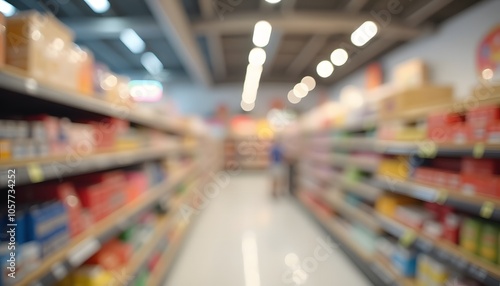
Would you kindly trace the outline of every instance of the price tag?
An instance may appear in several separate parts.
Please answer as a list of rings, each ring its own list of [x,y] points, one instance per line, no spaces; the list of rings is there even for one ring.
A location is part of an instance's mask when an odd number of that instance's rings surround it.
[[[448,197],[448,192],[444,190],[440,190],[436,195],[436,197],[435,202],[441,205],[443,205],[446,201]]]
[[[31,163],[27,165],[27,170],[29,178],[32,183],[38,183],[43,181],[44,179],[44,174],[42,169],[39,164],[33,163]]]
[[[488,219],[490,219],[495,209],[495,204],[491,202],[485,202],[481,208],[480,213],[481,217]]]
[[[438,151],[438,147],[437,146],[434,142],[429,141],[422,143],[419,147],[419,156],[422,158],[427,158],[431,159],[436,157]]]
[[[408,230],[400,237],[399,241],[402,246],[407,247],[411,246],[415,241],[417,237],[416,233],[412,230]]]
[[[473,152],[473,157],[477,159],[483,158],[485,150],[485,145],[482,143],[478,143],[474,145]]]

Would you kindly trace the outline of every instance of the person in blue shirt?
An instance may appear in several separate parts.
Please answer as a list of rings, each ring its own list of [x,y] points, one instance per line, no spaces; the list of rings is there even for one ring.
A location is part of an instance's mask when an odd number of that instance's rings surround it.
[[[272,145],[270,152],[270,173],[272,177],[272,194],[275,198],[284,192],[285,184],[285,167],[283,150],[281,145],[275,140]]]

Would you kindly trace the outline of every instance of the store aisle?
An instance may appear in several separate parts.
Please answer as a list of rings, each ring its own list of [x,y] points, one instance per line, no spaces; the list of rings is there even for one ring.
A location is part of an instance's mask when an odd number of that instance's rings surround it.
[[[212,199],[195,224],[186,241],[184,247],[169,276],[166,286],[199,286],[203,285],[236,286],[312,285],[316,286],[339,285],[371,285],[363,275],[329,239],[326,233],[320,228],[289,198],[276,201],[271,199],[268,193],[269,183],[265,173],[247,172],[231,178],[229,184],[216,198]]]

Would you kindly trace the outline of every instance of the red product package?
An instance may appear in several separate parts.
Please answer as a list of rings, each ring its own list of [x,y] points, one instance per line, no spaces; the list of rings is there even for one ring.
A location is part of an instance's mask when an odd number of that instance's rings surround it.
[[[459,216],[453,213],[449,213],[444,217],[443,230],[443,238],[453,243],[458,244],[459,240],[460,228],[461,220]]]
[[[500,144],[500,121],[496,121],[487,126],[486,131],[486,143],[491,144]]]
[[[489,175],[498,174],[500,170],[500,161],[492,159],[481,159],[467,158],[463,158],[461,167],[462,171],[462,174],[472,174]]]
[[[471,125],[467,124],[466,126],[467,130],[467,140],[468,142],[477,143],[482,143],[486,142],[487,138],[487,126],[477,125]]]
[[[133,247],[130,245],[119,241],[115,239],[103,245],[100,250],[89,259],[85,264],[96,265],[100,265],[104,269],[110,271],[117,270],[127,264],[128,261],[132,255],[133,251]]]
[[[428,139],[435,141],[437,143],[442,143],[449,142],[453,141],[453,128],[463,122],[463,117],[458,114],[454,113],[439,113],[428,116],[427,121],[427,133]]]
[[[466,118],[467,124],[474,126],[482,126],[484,127],[496,121],[500,120],[500,109],[498,106],[494,106],[482,106],[472,109],[467,113]]]
[[[468,195],[473,195],[478,194],[487,196],[495,198],[500,198],[500,177],[494,176],[479,176],[476,174],[462,174],[462,184],[461,191]]]
[[[459,158],[436,158],[432,160],[432,167],[442,170],[453,171],[459,172],[460,170],[461,160],[463,159]]]
[[[433,180],[432,175],[433,175],[433,171],[431,168],[423,167],[419,167],[415,169],[413,176],[414,180],[421,183],[426,184],[433,184]]]
[[[147,190],[148,186],[148,179],[146,175],[144,173],[140,172],[129,172],[124,176],[126,176],[127,184],[127,195],[126,202],[128,203],[134,200],[144,192]]]
[[[455,144],[465,144],[469,142],[470,142],[470,134],[468,126],[464,124],[458,124],[452,128],[451,131],[451,142]]]

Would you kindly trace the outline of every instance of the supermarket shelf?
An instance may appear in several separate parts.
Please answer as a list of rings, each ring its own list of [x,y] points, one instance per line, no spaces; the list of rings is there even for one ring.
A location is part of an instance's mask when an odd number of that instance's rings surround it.
[[[323,199],[330,205],[332,206],[334,210],[349,220],[351,219],[361,223],[371,230],[376,233],[380,233],[382,231],[378,222],[371,213],[369,213],[361,208],[357,208],[348,204],[342,200],[342,196],[337,193],[332,191],[328,191],[327,193],[323,195]]]
[[[458,191],[453,191],[415,183],[393,179],[387,177],[377,176],[373,181],[375,186],[412,197],[427,202],[435,202],[451,206],[457,209],[495,221],[500,221],[500,200],[478,195],[466,195]]]
[[[187,134],[180,124],[174,123],[168,118],[162,118],[154,113],[143,112],[138,109],[130,108],[116,105],[72,91],[64,91],[42,84],[31,78],[27,78],[16,75],[14,71],[4,70],[0,72],[0,89],[6,98],[10,96],[6,91],[34,99],[41,100],[59,106],[69,107],[74,109],[91,113],[101,115],[124,119],[137,124],[175,134]],[[18,96],[16,100],[20,100]]]
[[[368,182],[359,182],[351,180],[346,177],[342,175],[336,175],[332,181],[345,191],[352,193],[366,200],[371,202],[375,202],[376,200],[383,192],[382,190],[373,186]]]
[[[308,199],[299,193],[298,196],[298,200],[304,208],[329,234],[343,251],[366,276],[371,280],[374,285],[385,285],[394,286],[399,284],[394,283],[392,279],[383,273],[380,272],[378,267],[372,260],[372,256],[359,247],[353,240],[348,237],[347,233],[340,223],[331,217],[316,209],[314,205],[310,203]]]
[[[36,160],[4,162],[0,162],[0,182],[1,186],[7,186],[8,182],[8,169],[15,169],[16,186],[25,184],[34,183],[92,172],[127,166],[158,158],[163,158],[170,154],[179,152],[179,148],[168,148],[146,148],[138,150],[132,150],[102,153],[98,153],[84,157],[67,156],[59,157],[49,157]]]
[[[377,265],[381,267],[382,271],[383,271],[387,272],[389,276],[393,278],[396,281],[398,285],[403,286],[412,286],[417,285],[415,279],[405,277],[399,274],[399,273],[392,264],[387,258],[379,254],[375,254],[373,259],[376,263]]]
[[[330,146],[336,151],[355,151],[372,152],[391,155],[418,155],[422,157],[432,158],[438,156],[453,157],[500,158],[500,145],[496,144],[466,144],[462,145],[444,144],[437,144],[428,140],[423,140],[416,142],[408,142],[382,141],[370,138],[344,138],[340,139],[333,139]]]
[[[382,227],[389,233],[397,238],[407,246],[413,246],[418,250],[435,258],[446,264],[451,266],[480,282],[488,286],[496,286],[500,285],[500,266],[487,262],[472,254],[467,253],[458,246],[449,242],[429,237],[388,217],[377,213],[377,217]]]
[[[150,190],[135,201],[121,208],[102,220],[98,222],[75,238],[68,244],[55,253],[45,258],[42,264],[34,271],[20,281],[17,285],[21,286],[34,285],[53,285],[62,278],[65,274],[79,266],[92,255],[100,249],[101,245],[117,235],[133,223],[138,216],[155,205],[165,196],[169,195],[169,191],[181,182],[185,177],[194,174],[198,168],[193,164],[171,176],[166,181]]]
[[[329,160],[332,166],[338,167],[340,168],[351,167],[367,172],[373,173],[377,171],[378,167],[378,161],[372,160],[367,160],[363,158],[353,158],[352,156],[337,154],[331,154]]]

